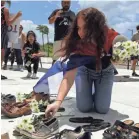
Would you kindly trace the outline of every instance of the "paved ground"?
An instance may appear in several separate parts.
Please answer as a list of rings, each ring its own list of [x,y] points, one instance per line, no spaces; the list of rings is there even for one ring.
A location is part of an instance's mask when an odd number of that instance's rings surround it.
[[[76,105],[75,98],[73,98],[69,100],[64,102],[64,107],[66,108],[66,112],[60,114],[68,114],[79,116],[92,116],[96,118],[102,118],[106,121],[113,123],[114,123],[115,120],[120,120],[131,119],[135,121],[135,122],[139,122],[139,78],[130,78],[128,79],[121,76],[124,75],[131,75],[131,70],[121,69],[121,66],[120,69],[118,68],[119,75],[115,77],[115,79],[112,98],[111,108],[108,114],[104,115],[97,114],[93,112],[91,113],[83,114],[79,112],[76,108]],[[27,80],[23,77],[25,77],[27,73],[27,71],[21,72],[7,70],[3,71],[2,69],[2,74],[7,76],[9,80],[2,81],[1,84],[1,92],[4,93],[9,94],[7,93],[15,94],[18,92],[29,93],[32,91],[32,87],[35,85],[38,80]],[[11,131],[12,131],[13,128],[15,124],[15,122],[9,122],[11,119],[10,120],[4,117],[3,116],[1,121],[2,123],[2,132]],[[38,77],[42,77],[47,70],[47,69],[51,67],[51,62],[50,58],[49,60],[43,59],[45,60],[42,60],[43,64],[43,68],[40,68],[38,73]],[[64,118],[59,118],[61,127],[63,125],[67,125],[75,127],[79,125],[72,124],[68,122],[68,117],[62,117]],[[59,80],[55,78],[53,84],[51,84],[51,93],[57,93],[57,89],[58,87],[55,83],[61,82]],[[102,139],[102,135],[103,131],[98,131],[100,132],[93,133],[93,139]],[[75,97],[75,91],[74,87],[73,87],[69,94],[69,96]],[[11,120],[15,121],[15,118]],[[14,137],[11,137],[11,139],[14,139]],[[139,73],[139,70],[136,71]]]

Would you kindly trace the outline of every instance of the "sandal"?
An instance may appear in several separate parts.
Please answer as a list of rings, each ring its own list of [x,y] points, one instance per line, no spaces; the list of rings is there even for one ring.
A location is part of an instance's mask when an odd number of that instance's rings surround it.
[[[137,123],[134,125],[129,127],[129,132],[128,132],[126,137],[124,138],[127,139],[139,139],[139,123]]]
[[[99,123],[105,121],[101,119],[95,119],[92,117],[72,117],[74,118],[70,118],[69,121],[75,123]]]
[[[95,132],[106,128],[111,126],[111,124],[107,122],[103,122],[99,123],[87,125],[84,125],[82,126],[85,131],[90,132]]]
[[[117,120],[112,127],[104,131],[103,135],[105,138],[112,139],[125,139],[123,138],[127,131],[128,127],[134,124],[134,121],[132,120],[127,120],[123,122]]]

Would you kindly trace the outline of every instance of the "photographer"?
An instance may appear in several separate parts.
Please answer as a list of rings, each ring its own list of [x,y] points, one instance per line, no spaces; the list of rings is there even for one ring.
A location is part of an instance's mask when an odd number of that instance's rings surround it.
[[[49,23],[49,24],[53,24],[54,22],[54,31],[55,29],[54,35],[56,36],[54,36],[53,53],[53,64],[60,56],[61,58],[61,53],[56,53],[57,51],[61,49],[61,44],[64,37],[68,34],[69,30],[69,29],[75,18],[75,14],[74,12],[70,10],[70,6],[71,2],[70,0],[62,0],[61,4],[62,8],[63,9],[58,9],[54,10],[50,16],[48,17]]]
[[[39,50],[40,52],[40,46],[38,42],[36,40],[36,35],[33,31],[29,31],[27,34],[27,41],[24,46],[23,48],[25,55],[25,66],[28,71],[28,73],[26,77],[29,78],[32,76],[32,79],[36,79],[37,77],[36,75],[38,70],[40,53]],[[32,73],[31,64],[33,64],[33,76]]]

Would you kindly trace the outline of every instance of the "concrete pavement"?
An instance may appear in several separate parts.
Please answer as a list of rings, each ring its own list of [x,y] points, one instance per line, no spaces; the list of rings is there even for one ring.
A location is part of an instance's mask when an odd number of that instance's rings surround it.
[[[139,78],[132,78],[126,79],[128,78],[123,78],[122,75],[131,75],[131,71],[130,70],[122,69],[118,69],[119,74],[115,79],[113,90],[111,108],[108,114],[104,115],[101,115],[94,112],[91,113],[83,114],[78,111],[76,107],[76,103],[75,98],[73,98],[69,100],[64,102],[63,104],[66,109],[66,110],[63,114],[69,114],[79,116],[92,116],[95,118],[102,118],[106,121],[113,123],[116,121],[114,120],[120,120],[131,119],[139,123]],[[26,76],[27,72],[27,71],[22,72],[6,70],[2,70],[2,74],[7,76],[9,80],[2,80],[1,83],[1,92],[6,94],[10,93],[12,94],[16,94],[17,92],[30,93],[32,90],[32,88],[36,83],[39,79],[35,80],[30,79],[28,80],[24,78]],[[11,131],[13,129],[15,122],[9,122],[9,119],[2,117],[2,132]],[[42,59],[43,67],[44,68],[40,68],[38,73],[38,77],[42,77],[47,70],[51,67],[51,59],[44,59],[43,61]],[[78,126],[76,125],[78,124],[72,124],[68,122],[68,117],[61,117],[63,118],[59,118],[61,127],[63,125],[68,125],[74,127]],[[93,133],[92,139],[102,139],[102,135],[103,131],[102,129],[101,131]],[[70,91],[69,96],[75,97],[75,89],[73,86],[73,90]],[[57,88],[54,83],[52,86],[53,90],[53,91],[57,92]],[[13,138],[11,134],[11,139],[15,139]],[[139,70],[136,71],[139,73]],[[15,121],[15,119],[12,120]]]

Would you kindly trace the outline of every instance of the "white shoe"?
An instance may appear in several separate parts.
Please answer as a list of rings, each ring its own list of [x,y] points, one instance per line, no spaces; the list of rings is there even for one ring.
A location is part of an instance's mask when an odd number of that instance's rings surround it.
[[[30,78],[32,74],[33,73],[28,72],[27,76],[25,77]]]
[[[32,79],[37,79],[37,77],[35,73],[32,75]]]

